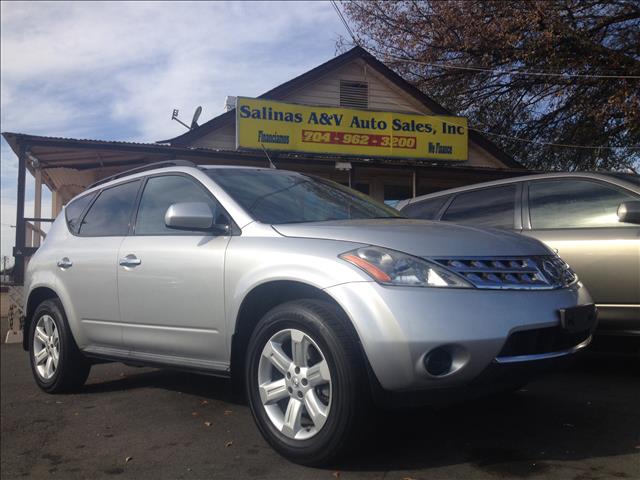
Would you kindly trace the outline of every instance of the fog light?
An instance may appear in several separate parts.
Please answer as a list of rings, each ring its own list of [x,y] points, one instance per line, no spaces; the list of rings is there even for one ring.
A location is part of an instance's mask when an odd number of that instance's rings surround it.
[[[452,355],[444,348],[440,347],[433,350],[424,357],[424,365],[428,373],[434,376],[441,376],[449,372],[452,366]]]

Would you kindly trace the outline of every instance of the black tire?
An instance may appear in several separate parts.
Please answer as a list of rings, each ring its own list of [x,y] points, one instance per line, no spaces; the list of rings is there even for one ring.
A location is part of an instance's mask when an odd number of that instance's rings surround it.
[[[248,346],[245,379],[250,408],[261,434],[277,452],[294,462],[311,466],[325,465],[345,453],[353,444],[352,440],[360,431],[369,409],[370,397],[362,355],[356,338],[343,312],[331,303],[312,299],[287,302],[272,309],[258,323],[252,335]],[[305,333],[318,345],[328,365],[331,377],[331,405],[325,423],[315,435],[307,439],[293,439],[283,435],[270,419],[261,400],[258,385],[258,367],[263,348],[272,336],[283,329],[295,328]]]
[[[56,298],[43,301],[36,309],[30,324],[29,333],[29,355],[33,375],[38,386],[47,393],[63,393],[79,388],[84,384],[90,372],[91,364],[82,354],[76,344],[69,328],[64,310],[60,301]],[[59,352],[57,368],[50,378],[44,378],[38,371],[34,351],[36,328],[40,319],[46,316],[51,318],[58,332]]]

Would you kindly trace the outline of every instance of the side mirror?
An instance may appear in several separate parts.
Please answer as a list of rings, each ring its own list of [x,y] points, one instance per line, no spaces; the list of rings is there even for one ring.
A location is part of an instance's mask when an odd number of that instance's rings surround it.
[[[167,210],[165,214],[165,223],[168,228],[180,230],[203,231],[214,231],[222,233],[226,233],[229,229],[229,225],[220,225],[214,223],[214,217],[208,205],[203,202],[184,202],[172,204]]]
[[[617,213],[619,221],[627,223],[640,224],[640,201],[627,201],[620,204],[617,210]]]

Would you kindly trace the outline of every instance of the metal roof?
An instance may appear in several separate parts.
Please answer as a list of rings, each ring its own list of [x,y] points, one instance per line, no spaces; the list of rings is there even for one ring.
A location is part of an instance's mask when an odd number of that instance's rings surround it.
[[[232,165],[269,166],[263,152],[231,151],[166,145],[150,143],[52,137],[10,132],[1,133],[17,156],[20,154],[21,145],[27,146],[30,157],[26,163],[27,169],[33,174],[35,170],[34,158],[38,163],[43,175],[43,182],[52,190],[56,190],[65,185],[84,187],[102,178],[142,164],[167,160],[184,159],[203,165]],[[297,153],[273,152],[270,154],[276,163],[288,164],[292,169],[294,165],[332,165],[337,161],[345,161],[368,167],[383,166],[391,166],[399,168],[421,168],[463,172],[467,171],[482,175],[484,171],[491,176],[497,169],[485,167],[473,167],[429,160],[373,158],[334,156]],[[504,170],[505,174],[518,174],[523,170]]]

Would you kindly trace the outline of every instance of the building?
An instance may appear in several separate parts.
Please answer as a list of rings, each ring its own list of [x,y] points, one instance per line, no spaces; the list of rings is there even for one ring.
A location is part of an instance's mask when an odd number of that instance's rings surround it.
[[[2,134],[19,158],[15,256],[16,260],[15,279],[19,284],[23,280],[24,262],[36,249],[46,234],[42,227],[44,223],[52,221],[66,203],[92,183],[112,174],[147,163],[184,158],[200,164],[231,164],[257,166],[268,166],[267,154],[259,149],[249,150],[237,148],[237,110],[232,109],[179,136],[152,144],[46,137],[6,132]],[[427,152],[413,157],[371,155],[343,152],[337,153],[269,150],[268,155],[279,168],[311,173],[351,186],[379,200],[390,202],[443,189],[525,173],[523,167],[489,140],[477,132],[464,128],[464,160],[444,160]],[[392,112],[409,115],[454,115],[410,84],[362,48],[356,47],[261,95],[257,100],[283,102],[315,107],[356,109],[360,112]],[[34,176],[36,184],[34,218],[24,217],[26,171]],[[43,184],[52,191],[52,214],[46,218],[41,209],[41,193]]]

